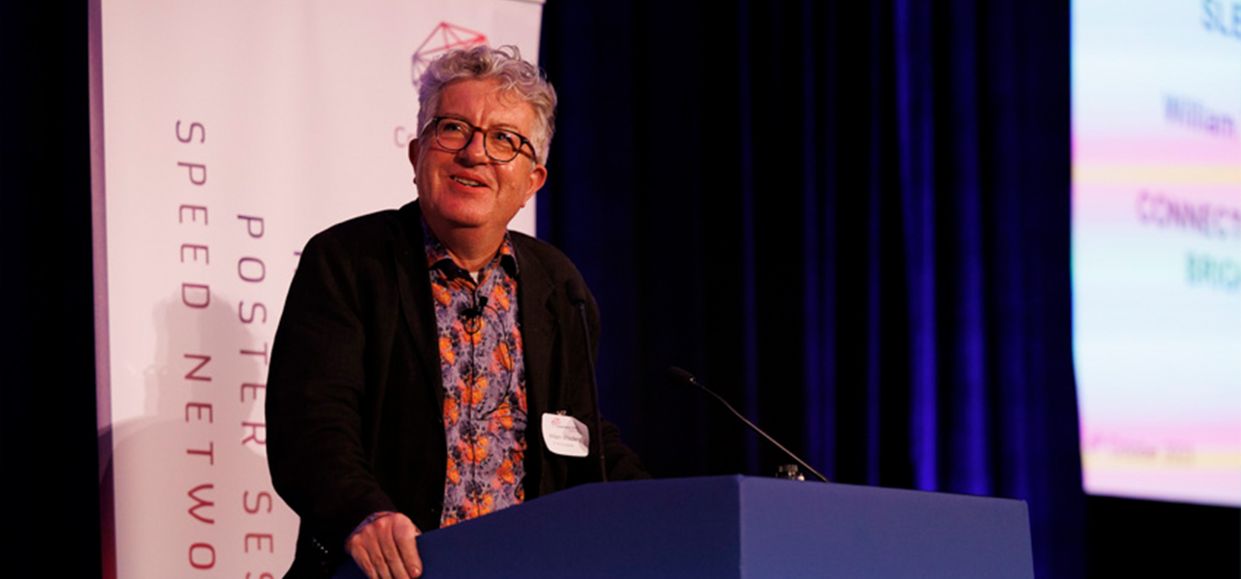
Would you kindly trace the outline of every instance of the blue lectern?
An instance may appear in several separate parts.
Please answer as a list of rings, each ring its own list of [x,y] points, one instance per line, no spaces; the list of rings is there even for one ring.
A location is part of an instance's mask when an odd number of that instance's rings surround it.
[[[809,577],[872,578],[1034,578],[1027,511],[1023,501],[835,484],[729,476],[594,484],[573,488],[446,529],[428,532],[417,540],[428,578],[695,577],[756,579]],[[361,576],[355,567],[337,577]]]

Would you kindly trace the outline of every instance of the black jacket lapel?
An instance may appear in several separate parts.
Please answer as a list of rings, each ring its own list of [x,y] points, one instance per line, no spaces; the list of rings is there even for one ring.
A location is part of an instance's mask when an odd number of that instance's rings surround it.
[[[556,290],[549,272],[532,252],[524,251],[520,238],[514,238],[520,276],[518,290],[525,365],[529,423],[536,424],[553,403],[554,389],[552,383],[555,377],[553,373],[554,350],[557,339],[556,315],[552,311],[553,297]]]
[[[526,248],[527,239],[514,235],[514,242],[520,274],[518,287],[527,397],[527,443],[525,491],[529,499],[555,490],[557,482],[564,478],[561,472],[547,472],[558,470],[547,462],[548,457],[542,438],[542,416],[558,403],[559,389],[555,361],[559,331],[553,306],[557,290],[551,273],[533,252]]]
[[[401,315],[407,324],[415,350],[419,356],[422,368],[426,369],[427,377],[433,386],[437,402],[437,408],[442,410],[444,400],[444,391],[438,347],[438,335],[434,306],[430,292],[429,273],[426,263],[420,211],[416,201],[401,207],[403,243],[395,256],[398,287],[401,301]]]

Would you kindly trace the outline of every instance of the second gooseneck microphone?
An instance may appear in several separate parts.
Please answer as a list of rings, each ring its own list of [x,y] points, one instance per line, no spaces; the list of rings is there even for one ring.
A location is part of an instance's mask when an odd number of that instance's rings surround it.
[[[690,372],[675,366],[668,368],[669,375],[684,383],[695,386],[723,404],[730,412],[750,428],[799,464],[806,470],[824,482],[830,482],[825,476],[808,464],[802,459],[782,445],[738,411],[722,397],[701,383]]]

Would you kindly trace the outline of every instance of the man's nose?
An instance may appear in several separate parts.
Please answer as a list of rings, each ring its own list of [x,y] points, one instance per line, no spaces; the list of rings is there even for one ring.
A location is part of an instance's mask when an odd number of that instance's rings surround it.
[[[473,164],[479,164],[489,162],[485,147],[485,134],[481,131],[475,131],[471,136],[469,142],[458,153],[458,158]]]

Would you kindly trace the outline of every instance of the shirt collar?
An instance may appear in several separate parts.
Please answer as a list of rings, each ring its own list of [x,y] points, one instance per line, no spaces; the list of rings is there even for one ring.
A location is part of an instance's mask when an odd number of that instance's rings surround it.
[[[463,269],[456,265],[447,249],[435,235],[424,219],[420,220],[423,232],[424,246],[428,269],[441,269],[447,272],[461,272],[468,275]],[[519,272],[515,251],[512,242],[510,233],[506,231],[497,255],[483,269],[487,269],[497,262],[512,276],[516,278]]]

